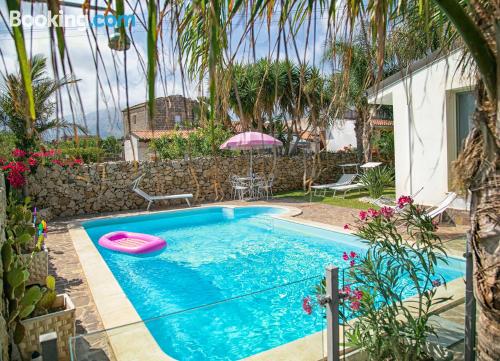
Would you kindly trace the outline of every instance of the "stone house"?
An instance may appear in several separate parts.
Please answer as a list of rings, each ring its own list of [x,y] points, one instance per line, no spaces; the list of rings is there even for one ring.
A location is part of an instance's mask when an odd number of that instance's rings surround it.
[[[195,127],[198,121],[198,118],[195,110],[198,104],[196,100],[184,97],[181,95],[174,95],[170,96],[157,98],[154,103],[156,107],[152,121],[148,123],[148,106],[147,102],[141,103],[122,110],[123,127],[125,136],[124,146],[125,160],[149,160],[150,156],[148,149],[148,143],[152,139],[171,134],[177,129],[189,130]],[[130,122],[128,119],[128,112],[130,112]]]

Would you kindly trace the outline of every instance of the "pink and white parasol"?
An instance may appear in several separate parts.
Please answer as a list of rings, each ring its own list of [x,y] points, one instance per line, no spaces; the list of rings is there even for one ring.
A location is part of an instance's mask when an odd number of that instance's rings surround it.
[[[265,149],[283,145],[281,141],[263,133],[250,131],[235,135],[229,139],[220,146],[220,149],[233,150],[242,150],[261,149]]]
[[[256,132],[249,131],[235,135],[229,139],[220,146],[220,149],[227,150],[250,150],[250,159],[249,176],[253,176],[253,149],[265,149],[272,148],[278,146],[283,146],[282,142],[275,138],[264,133]]]

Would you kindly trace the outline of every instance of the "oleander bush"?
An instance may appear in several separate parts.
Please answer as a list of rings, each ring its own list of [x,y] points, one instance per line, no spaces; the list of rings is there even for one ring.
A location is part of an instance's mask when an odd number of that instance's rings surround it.
[[[427,344],[427,337],[435,332],[434,327],[429,322],[435,306],[450,299],[437,296],[437,287],[444,283],[444,279],[437,271],[438,263],[447,264],[446,254],[436,233],[436,226],[430,218],[425,215],[424,210],[414,205],[410,197],[404,196],[399,199],[397,209],[385,207],[378,211],[372,209],[360,212],[359,218],[354,225],[346,225],[346,228],[353,228],[356,234],[368,244],[368,251],[356,261],[356,265],[349,270],[349,278],[353,285],[363,291],[357,314],[357,320],[347,332],[347,338],[350,345],[365,348],[370,360],[380,360],[417,361],[432,360]]]

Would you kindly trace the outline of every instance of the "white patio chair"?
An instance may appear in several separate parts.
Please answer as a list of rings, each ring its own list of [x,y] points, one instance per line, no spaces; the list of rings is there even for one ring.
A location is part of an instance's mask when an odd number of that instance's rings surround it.
[[[232,199],[235,200],[237,195],[239,200],[243,200],[245,196],[245,194],[249,193],[250,190],[250,186],[239,180],[237,176],[232,176],[230,180],[232,189]]]
[[[273,193],[272,188],[274,180],[274,175],[270,175],[267,179],[263,179],[257,183],[257,191],[260,198],[264,197],[264,192],[266,196],[266,200],[270,199],[269,198],[269,193],[271,196],[271,200],[273,197]]]
[[[142,175],[136,179],[132,183],[132,190],[137,194],[149,202],[148,203],[147,210],[149,211],[151,206],[154,201],[168,200],[179,199],[184,199],[190,208],[191,206],[189,199],[194,197],[191,193],[182,194],[168,195],[162,195],[154,196],[150,195],[142,190],[138,186],[140,181],[144,175]]]

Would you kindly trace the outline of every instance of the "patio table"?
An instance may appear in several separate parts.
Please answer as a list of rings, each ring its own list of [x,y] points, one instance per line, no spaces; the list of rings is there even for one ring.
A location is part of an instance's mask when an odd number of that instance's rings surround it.
[[[258,176],[252,176],[254,177],[248,176],[241,176],[243,177],[238,177],[236,178],[239,182],[247,184],[249,188],[249,200],[253,200],[256,199],[256,194],[257,196],[256,189],[256,185],[258,181],[262,180],[262,177]]]

